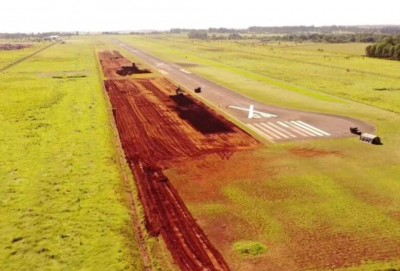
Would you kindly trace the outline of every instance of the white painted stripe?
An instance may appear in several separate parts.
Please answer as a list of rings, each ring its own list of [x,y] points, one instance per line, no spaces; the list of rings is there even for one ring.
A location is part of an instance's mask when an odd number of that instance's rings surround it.
[[[254,123],[253,126],[255,126],[259,129],[265,133],[269,134],[272,137],[277,139],[281,139],[281,137],[273,132],[267,129],[266,129],[257,123]]]
[[[287,128],[296,133],[302,136],[306,137],[310,136],[309,135],[298,130],[288,125],[283,122],[278,121],[280,122],[276,122],[280,125]]]
[[[277,125],[271,122],[268,122],[268,124],[280,131],[287,134],[288,135],[293,138],[296,138],[297,136],[282,128],[277,126]]]
[[[272,114],[259,111],[255,110],[253,110],[253,113],[261,115],[263,117],[268,118],[273,117],[277,117],[277,115]],[[244,111],[249,111],[249,108],[236,106],[229,106],[227,107],[232,108]]]
[[[318,136],[324,136],[324,134],[314,130],[315,129],[312,129],[302,124],[297,121],[292,121],[292,123],[294,123],[299,126],[306,130],[311,132],[312,133],[316,134]]]
[[[292,120],[292,121],[289,122],[293,125],[296,125],[298,129],[302,129],[304,132],[311,133],[312,136],[324,136],[323,134],[319,133],[316,131],[311,130],[311,129],[304,126],[299,123],[296,122]]]
[[[191,74],[192,73],[184,69],[180,69],[181,71],[187,74]]]
[[[271,130],[275,133],[283,137],[284,138],[289,138],[286,134],[282,133],[276,129],[275,129],[267,124],[265,123],[261,123],[259,124],[267,129]]]
[[[253,117],[254,113],[254,105],[250,105],[249,109],[248,118],[251,119]]]
[[[159,72],[165,75],[168,75],[169,73],[167,71],[163,70],[159,70]]]
[[[270,135],[268,135],[262,131],[260,130],[256,127],[251,124],[247,124],[248,126],[262,136],[266,138],[272,142],[273,143],[275,143],[273,139]]]
[[[293,122],[286,121],[285,123],[289,125],[295,129],[304,132],[302,133],[306,133],[306,134],[314,137],[317,136],[316,134],[312,133],[306,129],[305,129],[297,124],[295,123],[291,123]]]
[[[327,136],[328,136],[332,135],[324,131],[313,126],[302,121],[296,121],[299,123],[303,124],[305,126],[309,127],[309,128],[317,131]]]

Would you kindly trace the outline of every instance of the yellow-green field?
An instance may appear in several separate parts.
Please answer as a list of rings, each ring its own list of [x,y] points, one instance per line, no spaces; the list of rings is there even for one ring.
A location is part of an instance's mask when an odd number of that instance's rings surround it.
[[[43,43],[17,42],[13,42],[9,40],[1,40],[0,38],[0,44],[7,44],[9,43],[14,44],[12,43],[27,44],[32,45],[32,47],[27,48],[19,50],[14,50],[4,51],[0,50],[0,70],[8,65],[13,63],[37,51],[45,47],[50,45],[50,43]]]
[[[188,64],[185,68],[233,90],[269,104],[298,109],[353,117],[375,124],[384,146],[374,146],[361,143],[358,139],[342,139],[276,144],[269,144],[257,151],[236,154],[228,160],[210,158],[198,162],[197,166],[185,167],[168,171],[168,175],[211,240],[220,250],[234,270],[330,270],[341,265],[340,270],[383,270],[400,267],[400,147],[400,91],[377,91],[373,88],[399,88],[400,62],[363,58],[363,46],[359,44],[334,45],[330,44],[298,45],[266,45],[249,43],[195,41],[173,36],[117,36],[122,40],[167,61]],[[257,256],[244,256],[237,252],[237,247],[247,241],[266,245],[267,251]]]
[[[141,270],[142,266],[135,241],[116,155],[114,141],[96,62],[96,56],[90,39],[80,37],[49,48],[0,74],[0,245],[0,270]],[[0,63],[7,63],[29,54],[40,47],[36,47],[15,52],[0,52]]]

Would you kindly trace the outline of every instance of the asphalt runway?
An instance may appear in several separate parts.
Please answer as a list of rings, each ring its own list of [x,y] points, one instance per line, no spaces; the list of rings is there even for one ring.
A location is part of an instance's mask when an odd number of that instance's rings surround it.
[[[231,90],[209,81],[195,74],[176,64],[167,62],[157,58],[134,47],[117,40],[113,40],[116,44],[127,50],[140,59],[145,63],[179,85],[186,90],[191,91],[191,95],[195,95],[209,102],[222,111],[241,122],[256,133],[273,143],[306,140],[311,140],[331,138],[337,138],[356,137],[348,131],[350,127],[355,126],[359,128],[362,132],[371,133],[375,133],[375,126],[362,121],[341,116],[321,114],[288,109],[264,104],[237,93]],[[194,88],[201,87],[202,93],[194,93]],[[251,118],[249,118],[249,111],[252,111]],[[252,104],[253,110],[249,109]]]

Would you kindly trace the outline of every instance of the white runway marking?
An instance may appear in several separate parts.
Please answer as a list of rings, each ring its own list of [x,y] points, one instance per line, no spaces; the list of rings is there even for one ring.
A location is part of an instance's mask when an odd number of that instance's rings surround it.
[[[274,127],[278,130],[285,133],[291,137],[294,138],[298,137],[297,136],[291,133],[290,132],[283,129],[279,127],[277,126],[279,125],[274,124],[271,122],[268,123],[268,124]]]
[[[298,121],[291,121],[292,124],[297,126],[305,131],[310,132],[313,136],[317,135],[315,136],[323,136],[325,135],[321,133],[310,128],[309,128],[306,126],[302,124],[297,122]]]
[[[158,71],[164,75],[168,75],[169,73],[167,71],[163,70],[160,70]]]
[[[291,121],[286,121],[285,124],[289,125],[295,129],[307,134],[307,135],[315,137],[316,135],[317,137],[317,135],[313,133],[306,129],[305,129],[296,123],[295,123]]]
[[[253,118],[269,118],[276,117],[278,116],[273,114],[262,112],[257,110],[253,110]],[[236,106],[227,106],[230,108],[237,109],[242,111],[246,111],[249,112],[249,108]]]
[[[192,73],[184,69],[181,69],[179,70],[187,74],[191,74]]]
[[[312,136],[312,137],[321,136],[329,136],[330,134],[320,129],[313,126],[302,121],[279,121],[275,122],[265,122],[246,124],[253,129],[261,135],[272,141],[274,140],[283,141],[289,140],[291,139],[304,137],[305,138]]]
[[[303,124],[303,125],[308,127],[321,133],[327,136],[328,136],[332,135],[322,130],[308,124],[304,122],[300,121],[298,121],[298,123]]]
[[[269,135],[265,133],[256,127],[251,124],[247,124],[248,126],[262,136],[266,138],[270,141],[274,143],[274,142],[273,138]]]
[[[264,133],[265,133],[271,136],[272,138],[281,139],[281,137],[275,133],[271,131],[268,129],[266,129],[258,123],[253,123],[253,125],[263,132]]]
[[[283,122],[278,121],[277,123],[282,126],[286,128],[287,128],[293,132],[305,137],[308,137],[308,135],[294,128]]]
[[[280,136],[287,139],[288,138],[290,138],[287,135],[281,132],[276,129],[265,123],[260,123],[260,125]]]

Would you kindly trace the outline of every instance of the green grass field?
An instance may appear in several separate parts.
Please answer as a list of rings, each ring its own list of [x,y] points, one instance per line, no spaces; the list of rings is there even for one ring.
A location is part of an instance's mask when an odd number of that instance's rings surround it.
[[[363,58],[363,46],[359,44],[334,45],[324,44],[290,45],[195,41],[173,36],[119,36],[118,38],[167,61],[190,64],[184,68],[240,93],[269,104],[298,109],[358,118],[376,125],[378,134],[382,137],[384,146],[375,146],[364,144],[355,139],[340,139],[277,144],[270,144],[256,151],[236,154],[229,161],[206,159],[195,166],[171,169],[168,174],[202,227],[221,251],[234,270],[330,270],[341,260],[342,270],[383,270],[387,268],[400,268],[400,151],[400,91],[377,91],[373,88],[399,88],[399,62]],[[269,248],[265,253],[254,258],[243,257],[235,251],[235,244],[242,241],[259,242]],[[310,155],[299,154],[298,149],[307,151]],[[213,193],[208,194],[211,186]]]
[[[96,56],[90,39],[80,37],[61,44],[51,47],[0,74],[0,174],[1,178],[0,193],[0,270],[141,270],[141,262],[136,245],[117,161],[113,137],[96,61]],[[37,47],[17,52],[0,52],[0,66],[37,50]]]
[[[38,43],[20,42],[20,44],[31,44],[32,46],[33,47],[23,49],[21,50],[16,50],[4,51],[0,50],[0,69],[14,62],[27,56],[44,47],[49,45],[51,43]],[[17,43],[19,42],[13,42],[9,40],[4,40],[0,39],[0,44]]]

